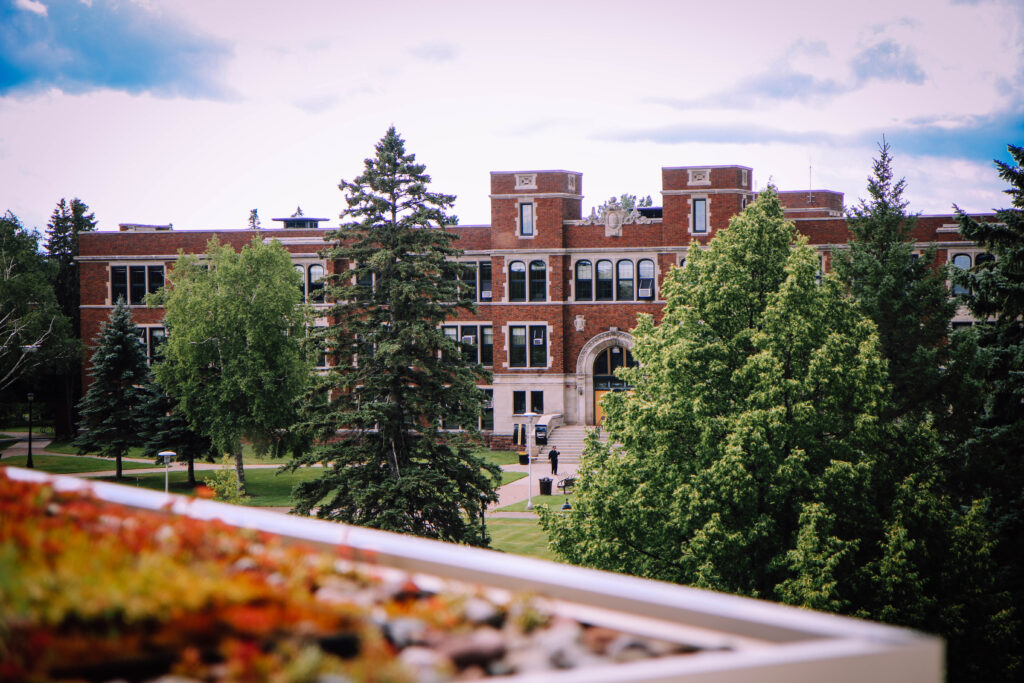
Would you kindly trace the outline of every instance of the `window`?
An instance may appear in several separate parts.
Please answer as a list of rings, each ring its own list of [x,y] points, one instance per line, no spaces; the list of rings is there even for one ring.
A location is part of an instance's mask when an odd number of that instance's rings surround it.
[[[530,409],[532,413],[543,414],[544,412],[544,392],[535,390],[530,392],[531,396],[530,401]]]
[[[512,261],[509,266],[509,301],[526,301],[526,269],[525,264],[521,261]]]
[[[596,296],[596,300],[601,301],[611,301],[613,298],[613,266],[611,260],[598,260],[596,266],[597,275]]]
[[[460,296],[469,296],[475,301],[479,301],[479,290],[477,286],[477,264],[474,262],[463,262],[460,277],[464,287],[460,291]]]
[[[116,303],[118,299],[125,299],[130,305],[143,305],[146,294],[155,292],[164,286],[164,265],[134,266],[111,266],[111,303]]]
[[[513,391],[513,414],[524,414],[526,411],[526,391]]]
[[[493,330],[491,325],[481,326],[480,363],[486,366],[493,366]]]
[[[530,345],[529,358],[531,367],[546,367],[547,361],[546,326],[542,325],[530,326]]]
[[[147,363],[151,365],[161,360],[163,356],[162,346],[166,338],[166,332],[164,327],[136,327],[135,330],[147,358]]]
[[[306,280],[305,267],[300,264],[294,264],[294,268],[299,276],[299,291],[303,301],[306,299],[306,286],[305,282]]]
[[[462,325],[460,333],[460,339],[462,346],[464,360],[470,363],[475,363],[479,362],[479,346],[478,329],[476,325]]]
[[[325,270],[323,266],[318,264],[309,265],[307,285],[308,283],[309,300],[317,302],[324,302],[324,282]]]
[[[493,430],[494,426],[493,389],[483,389],[486,397],[482,407],[483,409],[481,417],[480,426],[480,430]]]
[[[575,299],[579,301],[589,301],[593,299],[593,276],[592,265],[589,260],[581,260],[576,263],[575,270]]]
[[[459,345],[458,327],[453,325],[454,326],[443,326],[442,328],[443,334],[457,346]]]
[[[647,259],[641,259],[638,263],[638,299],[645,300],[654,300],[655,267],[653,260]]]
[[[479,301],[492,301],[492,269],[490,261],[481,261],[478,268],[479,276]]]
[[[970,255],[965,253],[959,253],[953,256],[952,261],[953,267],[963,270],[970,270],[972,263],[972,259]],[[968,289],[958,284],[954,284],[952,290],[953,295],[956,296],[966,295],[969,293]]]
[[[546,301],[546,267],[543,261],[538,260],[530,261],[529,270],[529,301]]]
[[[517,325],[509,327],[509,361],[510,367],[547,367],[547,343],[546,338],[547,330],[546,325]]]
[[[693,199],[693,233],[707,233],[707,200],[703,198]]]
[[[521,236],[534,236],[534,204],[529,202],[519,203],[519,224]]]
[[[616,299],[623,301],[634,300],[634,273],[632,260],[618,260],[617,267],[617,278]]]

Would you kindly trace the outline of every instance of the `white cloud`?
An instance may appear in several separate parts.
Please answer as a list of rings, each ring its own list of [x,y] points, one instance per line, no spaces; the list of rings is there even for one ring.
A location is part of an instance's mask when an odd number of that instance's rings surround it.
[[[41,16],[48,16],[48,11],[47,6],[38,0],[15,0],[15,6],[19,9],[31,12]]]

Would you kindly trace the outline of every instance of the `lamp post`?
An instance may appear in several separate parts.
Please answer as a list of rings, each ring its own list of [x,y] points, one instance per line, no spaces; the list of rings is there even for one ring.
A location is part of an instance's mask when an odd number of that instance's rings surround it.
[[[32,448],[32,438],[33,418],[32,404],[34,397],[34,393],[30,391],[27,395],[28,405],[28,447],[26,463],[26,468],[34,468]],[[34,344],[21,346],[23,354],[30,354],[35,352],[39,349],[39,345]]]
[[[526,413],[521,416],[527,419],[527,444],[528,466],[528,500],[526,506],[526,510],[530,511],[534,507],[532,501],[532,462],[533,426],[534,422],[540,415],[532,411]]]
[[[164,459],[165,467],[165,494],[169,494],[169,463],[172,458],[176,457],[176,452],[172,451],[162,451],[157,454],[158,456]]]

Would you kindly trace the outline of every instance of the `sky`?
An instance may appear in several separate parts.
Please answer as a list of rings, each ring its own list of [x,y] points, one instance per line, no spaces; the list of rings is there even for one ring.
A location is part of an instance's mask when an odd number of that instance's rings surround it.
[[[948,214],[954,203],[972,212],[1009,205],[991,160],[1009,160],[1006,143],[1024,145],[1024,0],[861,0],[856,3],[744,0],[533,1],[263,0],[0,0],[0,206],[42,232],[59,198],[79,197],[92,208],[102,230],[122,223],[173,224],[176,229],[244,228],[254,207],[267,227],[301,207],[305,215],[326,218],[335,226],[345,205],[337,183],[357,177],[376,143],[393,124],[433,178],[432,190],[458,195],[454,211],[462,224],[489,224],[489,172],[562,168],[583,173],[584,214],[613,194],[651,195],[660,205],[661,167],[738,164],[752,167],[755,190],[773,182],[781,189],[830,189],[844,192],[849,206],[863,196],[882,135],[892,147],[896,175],[906,177],[910,211]]]

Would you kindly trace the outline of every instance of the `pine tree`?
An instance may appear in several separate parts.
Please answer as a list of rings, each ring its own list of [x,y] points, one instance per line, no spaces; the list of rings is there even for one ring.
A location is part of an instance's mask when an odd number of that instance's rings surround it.
[[[196,458],[205,456],[212,462],[213,445],[211,440],[192,428],[174,400],[154,381],[147,386],[147,399],[144,403],[142,417],[145,427],[143,434],[145,438],[144,451],[155,458],[160,451],[173,450],[177,456],[177,461],[187,463],[187,485],[194,488],[197,484],[194,465]]]
[[[451,541],[487,545],[488,537],[482,523],[485,506],[496,499],[497,469],[473,455],[466,440],[444,426],[461,426],[474,435],[484,394],[476,385],[490,381],[482,367],[464,362],[459,344],[444,335],[440,325],[460,308],[473,309],[472,298],[460,289],[453,235],[444,228],[456,220],[446,214],[455,197],[428,191],[429,177],[392,126],[376,147],[376,157],[366,160],[363,173],[351,182],[341,181],[347,204],[341,228],[326,237],[332,244],[321,254],[342,269],[328,276],[329,325],[318,339],[335,364],[324,376],[306,410],[306,424],[320,445],[291,463],[293,468],[319,462],[325,466],[319,479],[301,484],[295,490],[296,512],[307,513],[316,507],[319,517]]]
[[[976,336],[984,358],[979,373],[983,403],[973,430],[963,447],[968,467],[964,479],[967,496],[991,496],[1000,541],[997,551],[1002,577],[1012,593],[1017,619],[1014,652],[1024,652],[1024,630],[1019,621],[1024,615],[1024,565],[1021,561],[1020,542],[1024,535],[1024,388],[1024,147],[1007,145],[1013,163],[995,161],[1000,177],[1009,184],[1010,207],[997,211],[993,221],[977,221],[957,207],[961,233],[966,239],[985,247],[993,259],[977,259],[972,271],[953,270],[953,280],[969,292],[963,298],[978,322],[971,332]]]
[[[89,206],[77,198],[73,198],[69,203],[62,197],[53,212],[48,227],[49,236],[46,246],[49,260],[56,264],[55,289],[58,300],[65,315],[72,321],[73,333],[76,337],[80,335],[80,313],[79,309],[80,291],[77,258],[79,251],[79,235],[83,232],[95,231],[97,224],[94,214],[89,211]]]
[[[142,434],[145,428],[143,414],[147,399],[147,386],[151,380],[145,352],[137,334],[128,305],[120,298],[95,341],[96,347],[88,374],[93,380],[78,406],[84,432],[73,442],[81,451],[95,449],[106,456],[116,457],[116,478],[122,478],[122,457],[130,447],[144,445]]]
[[[955,307],[946,284],[945,269],[935,267],[936,249],[932,245],[919,256],[914,254],[913,230],[917,216],[907,214],[908,202],[902,197],[907,185],[905,179],[894,180],[890,147],[884,138],[868,182],[869,197],[847,211],[847,223],[853,235],[849,251],[836,254],[835,269],[862,309],[877,325],[883,356],[889,361],[889,374],[893,389],[893,402],[885,417],[890,418],[912,411],[922,412],[927,409],[940,414],[945,412],[949,400],[943,369],[949,365],[950,348],[946,343]]]

